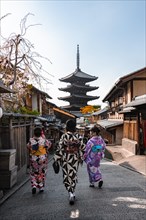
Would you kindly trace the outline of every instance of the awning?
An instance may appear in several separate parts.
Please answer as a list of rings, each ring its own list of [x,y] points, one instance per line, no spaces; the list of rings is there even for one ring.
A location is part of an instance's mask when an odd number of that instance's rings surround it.
[[[106,129],[119,126],[123,124],[123,120],[108,120],[107,119],[103,120],[97,121],[97,124],[104,128],[105,129]]]
[[[47,122],[48,120],[48,119],[44,117],[38,116],[37,119],[41,120],[39,121]]]
[[[108,110],[107,106],[106,108],[100,110],[93,113],[92,114],[93,116],[100,115],[107,112]]]
[[[131,113],[129,112],[133,111],[137,109],[134,107],[124,107],[123,110],[119,111],[119,113]]]
[[[135,107],[141,105],[145,105],[146,103],[146,94],[143,95],[135,97],[135,99],[131,101],[131,102],[125,105],[125,107]]]

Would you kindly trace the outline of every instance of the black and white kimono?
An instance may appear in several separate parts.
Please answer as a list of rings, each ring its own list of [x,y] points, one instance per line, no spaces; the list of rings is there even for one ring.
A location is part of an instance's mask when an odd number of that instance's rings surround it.
[[[73,133],[68,131],[61,136],[56,152],[53,159],[59,161],[62,168],[63,174],[63,182],[68,192],[74,193],[77,181],[77,173],[79,165],[79,163],[82,163],[83,161],[83,156],[85,148],[85,145],[81,136],[77,133]]]

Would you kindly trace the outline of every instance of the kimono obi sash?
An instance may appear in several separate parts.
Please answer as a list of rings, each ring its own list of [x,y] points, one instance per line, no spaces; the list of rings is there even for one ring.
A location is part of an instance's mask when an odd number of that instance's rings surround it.
[[[79,148],[80,144],[75,142],[71,142],[71,143],[64,144],[64,147],[65,153],[73,154],[77,154],[79,152]]]
[[[91,151],[95,153],[97,152],[101,152],[102,148],[102,146],[100,145],[94,145],[93,147],[92,145]]]
[[[36,140],[36,144],[34,144],[32,145],[31,154],[37,156],[43,155],[46,154],[46,149],[44,145],[39,144],[38,140]]]
[[[38,156],[46,154],[46,148],[43,146],[39,146],[38,150],[32,150],[31,153],[33,155]]]
[[[74,154],[78,153],[78,148],[76,147],[66,147],[65,151],[67,152],[65,153]]]

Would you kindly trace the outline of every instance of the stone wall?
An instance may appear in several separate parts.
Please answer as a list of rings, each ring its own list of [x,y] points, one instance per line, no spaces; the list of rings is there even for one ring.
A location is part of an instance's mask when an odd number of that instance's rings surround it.
[[[12,187],[16,184],[17,180],[17,166],[15,165],[16,155],[16,149],[1,149],[0,152],[0,189],[8,189]]]
[[[123,138],[122,141],[122,147],[131,152],[135,155],[137,154],[137,141],[131,140],[127,138]]]

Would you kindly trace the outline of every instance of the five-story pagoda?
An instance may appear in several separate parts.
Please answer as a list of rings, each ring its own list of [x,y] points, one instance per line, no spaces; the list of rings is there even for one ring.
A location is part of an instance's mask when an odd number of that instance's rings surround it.
[[[61,91],[69,92],[71,94],[68,96],[58,98],[59,100],[68,101],[70,104],[66,106],[62,106],[62,108],[63,108],[70,111],[80,111],[80,108],[86,106],[88,101],[91,101],[99,98],[99,96],[91,96],[86,94],[86,93],[97,89],[100,87],[92,86],[89,85],[85,83],[87,83],[95,80],[99,78],[98,77],[92,76],[81,71],[79,64],[80,57],[79,56],[79,45],[77,45],[77,67],[75,71],[69,75],[63,78],[59,79],[62,82],[71,83],[64,88],[59,88],[60,92]]]

